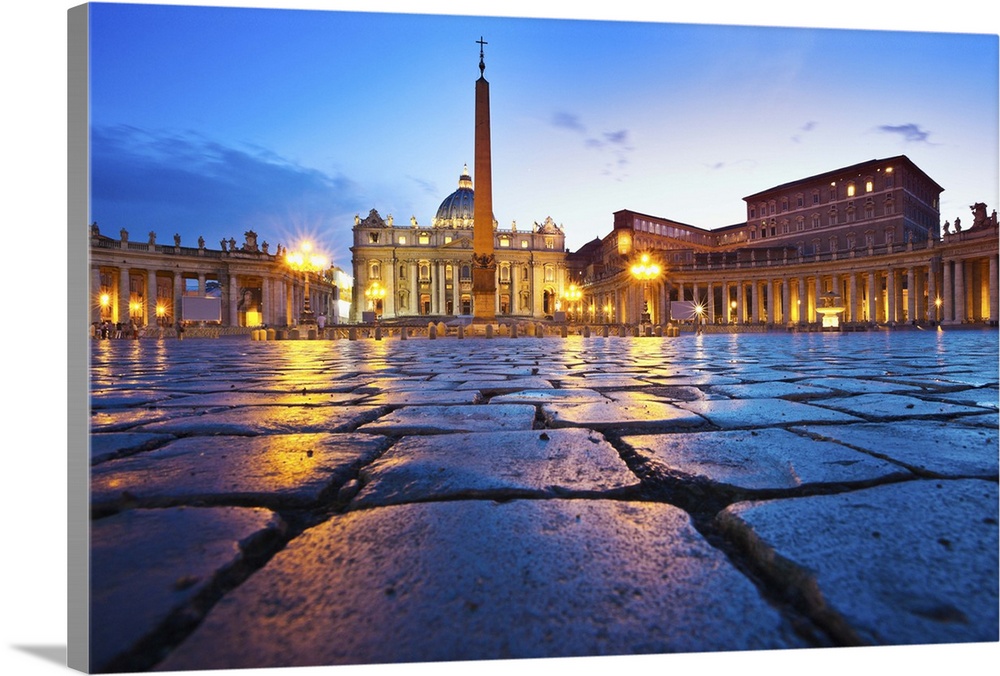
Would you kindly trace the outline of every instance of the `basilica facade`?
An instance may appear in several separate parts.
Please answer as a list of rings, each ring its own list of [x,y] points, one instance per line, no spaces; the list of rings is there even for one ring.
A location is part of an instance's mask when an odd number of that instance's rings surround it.
[[[396,224],[390,214],[384,218],[373,208],[366,217],[356,216],[353,230],[352,263],[354,276],[353,321],[455,317],[472,316],[472,274],[474,194],[473,183],[466,166],[459,178],[457,189],[443,200],[429,226],[419,224],[415,216],[408,223]],[[527,228],[521,228],[514,222],[508,229],[500,228],[494,219],[493,232],[496,269],[495,313],[499,319],[550,319],[560,310],[568,283],[568,268],[564,230],[550,218]]]

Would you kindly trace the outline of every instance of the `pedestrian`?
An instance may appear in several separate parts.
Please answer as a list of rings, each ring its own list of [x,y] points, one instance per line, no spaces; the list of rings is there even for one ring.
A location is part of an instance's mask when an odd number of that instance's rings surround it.
[[[116,322],[115,327],[115,339],[119,339],[123,337],[123,326],[122,322]]]
[[[321,313],[317,318],[317,322],[319,330],[323,330],[325,326],[327,318],[325,314]]]

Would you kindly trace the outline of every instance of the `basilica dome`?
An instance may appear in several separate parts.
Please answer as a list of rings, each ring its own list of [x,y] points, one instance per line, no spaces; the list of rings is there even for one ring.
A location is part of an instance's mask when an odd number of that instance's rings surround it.
[[[474,221],[474,193],[472,180],[466,164],[459,179],[458,189],[442,201],[432,222],[434,228],[472,228]],[[494,217],[494,229],[496,226],[496,222]]]

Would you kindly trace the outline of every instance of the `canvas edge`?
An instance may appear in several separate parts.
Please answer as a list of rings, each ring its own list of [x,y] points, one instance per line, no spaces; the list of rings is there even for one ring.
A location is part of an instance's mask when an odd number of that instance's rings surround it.
[[[68,150],[68,216],[67,363],[68,407],[67,434],[68,530],[67,555],[68,610],[67,619],[67,667],[89,673],[90,572],[89,539],[89,399],[88,388],[89,354],[86,328],[89,324],[89,250],[86,225],[89,214],[90,161],[89,130],[89,6],[85,4],[67,9]]]

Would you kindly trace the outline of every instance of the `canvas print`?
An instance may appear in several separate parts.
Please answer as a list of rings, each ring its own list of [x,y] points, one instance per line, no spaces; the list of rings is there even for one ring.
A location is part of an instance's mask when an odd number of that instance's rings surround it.
[[[71,184],[86,206],[70,228],[71,351],[81,372],[68,462],[81,479],[71,488],[70,667],[96,673],[469,662],[680,653],[751,653],[998,642],[998,35],[199,6],[92,3],[70,10]]]

